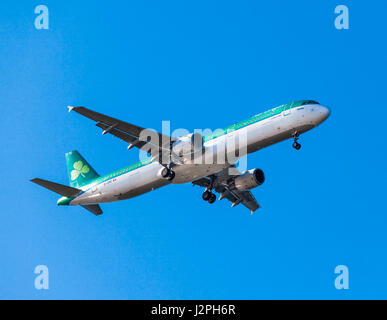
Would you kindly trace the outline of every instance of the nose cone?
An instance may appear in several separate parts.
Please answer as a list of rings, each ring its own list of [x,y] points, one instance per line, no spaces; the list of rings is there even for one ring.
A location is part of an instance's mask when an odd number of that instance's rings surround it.
[[[330,108],[329,108],[325,106],[321,106],[322,110],[321,112],[323,117],[323,121],[324,121],[330,116],[331,112]]]
[[[317,124],[321,124],[323,122],[329,117],[331,112],[329,108],[324,106],[320,106],[318,107],[317,116]]]

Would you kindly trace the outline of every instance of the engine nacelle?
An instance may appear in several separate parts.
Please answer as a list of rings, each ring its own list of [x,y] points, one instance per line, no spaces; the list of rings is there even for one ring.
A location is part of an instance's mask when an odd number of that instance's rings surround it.
[[[179,138],[178,140],[173,143],[172,148],[172,152],[181,157],[183,156],[190,155],[197,152],[202,150],[203,149],[203,145],[204,143],[202,135],[199,133],[194,133]]]
[[[260,169],[252,169],[234,179],[235,188],[242,191],[245,190],[249,190],[257,187],[263,184],[265,180],[265,176],[263,171]]]

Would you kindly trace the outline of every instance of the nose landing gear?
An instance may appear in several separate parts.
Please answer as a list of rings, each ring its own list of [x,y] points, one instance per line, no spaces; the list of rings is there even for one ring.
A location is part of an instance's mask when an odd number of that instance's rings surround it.
[[[297,149],[295,150],[300,150],[301,146],[302,145],[297,142],[294,142],[293,144],[293,148]]]
[[[299,138],[299,134],[300,135],[298,131],[294,131],[294,133],[292,135],[294,141],[293,145],[292,145],[294,149],[299,150],[300,150],[301,146],[302,145],[297,142]]]

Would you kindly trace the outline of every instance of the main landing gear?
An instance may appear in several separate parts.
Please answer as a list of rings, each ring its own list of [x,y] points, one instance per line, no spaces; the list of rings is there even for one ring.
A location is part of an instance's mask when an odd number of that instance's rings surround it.
[[[292,135],[294,141],[293,145],[292,145],[294,149],[299,150],[300,150],[301,146],[302,145],[297,142],[299,138],[299,134],[300,135],[298,131],[295,131]]]
[[[211,204],[212,204],[216,201],[216,197],[215,194],[213,194],[210,190],[206,190],[203,194],[202,196],[203,200],[209,202]]]
[[[166,167],[162,170],[161,175],[162,177],[169,180],[170,181],[172,181],[175,177],[175,172],[170,169]]]

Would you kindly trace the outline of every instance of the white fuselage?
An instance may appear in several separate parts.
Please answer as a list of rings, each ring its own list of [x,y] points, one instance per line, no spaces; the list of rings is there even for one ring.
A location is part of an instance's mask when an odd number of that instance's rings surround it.
[[[283,140],[290,139],[295,132],[303,133],[319,125],[329,116],[329,109],[318,104],[312,104],[290,109],[262,120],[224,134],[218,137],[205,141],[203,151],[196,159],[186,159],[172,168],[176,175],[172,182],[171,182],[161,176],[161,171],[164,167],[160,163],[155,161],[131,171],[113,177],[103,182],[96,182],[81,188],[84,192],[70,202],[70,205],[96,204],[128,199],[156,189],[171,183],[180,184],[194,181],[200,178],[214,174],[236,162],[238,158]],[[230,141],[233,146],[235,142],[242,151],[235,158],[235,149],[230,147]],[[223,161],[228,159],[233,158],[233,161]],[[238,145],[242,140],[244,145]]]

